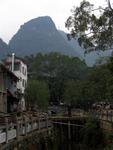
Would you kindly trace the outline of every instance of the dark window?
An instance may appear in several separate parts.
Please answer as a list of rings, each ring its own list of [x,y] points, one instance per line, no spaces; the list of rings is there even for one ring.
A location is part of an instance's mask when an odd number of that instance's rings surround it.
[[[14,71],[16,71],[20,70],[20,65],[18,64],[14,64]]]
[[[22,85],[24,88],[24,80],[23,78]]]
[[[22,67],[22,72],[24,75],[24,67]]]

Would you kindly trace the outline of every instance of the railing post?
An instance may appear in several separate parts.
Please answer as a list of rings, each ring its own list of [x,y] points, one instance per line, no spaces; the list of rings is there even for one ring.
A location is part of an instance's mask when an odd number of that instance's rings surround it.
[[[71,140],[71,130],[70,121],[68,121],[68,139]]]
[[[111,122],[113,122],[113,111],[111,111]]]
[[[107,112],[107,116],[106,120],[108,121],[108,110],[105,112]]]
[[[36,118],[36,129],[38,129],[38,118]]]
[[[17,115],[16,117],[16,134],[17,140],[19,137],[19,123]]]
[[[40,131],[40,116],[38,119],[38,128]]]
[[[46,128],[48,128],[48,116],[46,116]]]
[[[112,123],[112,111],[110,111],[110,120]]]
[[[25,131],[25,135],[27,135],[27,120],[25,115],[24,117],[24,121]]]
[[[8,118],[6,116],[5,120],[6,128],[6,143],[8,143]]]
[[[101,118],[100,118],[102,121],[103,117],[103,111],[101,109]]]
[[[33,118],[32,114],[30,115],[31,121],[31,131],[33,131]]]

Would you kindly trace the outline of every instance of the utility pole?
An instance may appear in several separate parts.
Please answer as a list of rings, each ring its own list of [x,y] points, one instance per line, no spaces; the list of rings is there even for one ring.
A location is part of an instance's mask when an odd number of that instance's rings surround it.
[[[14,59],[15,53],[12,53],[12,64],[11,71],[14,72]]]

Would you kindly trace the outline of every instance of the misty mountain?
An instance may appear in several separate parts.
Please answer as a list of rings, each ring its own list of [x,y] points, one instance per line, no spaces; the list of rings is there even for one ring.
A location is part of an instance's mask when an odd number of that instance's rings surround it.
[[[59,30],[59,32],[67,42],[69,45],[73,47],[74,51],[76,51],[76,53],[78,53],[79,58],[85,60],[86,64],[89,66],[91,66],[95,64],[98,59],[104,57],[111,56],[112,52],[112,50],[100,51],[99,51],[95,52],[97,51],[91,52],[87,54],[83,53],[86,51],[84,49],[80,47],[78,42],[76,42],[78,41],[74,39],[68,40],[67,38],[67,34],[63,31]]]
[[[81,60],[85,60],[86,64],[87,64],[90,66],[94,65],[97,59],[101,58],[99,57],[103,57],[110,56],[112,52],[112,51],[109,50],[107,51],[92,52],[88,54],[83,53],[86,51],[84,49],[80,47],[77,41],[73,39],[69,41],[65,32],[57,30],[55,25],[51,18],[47,16],[43,16],[45,17],[39,17],[31,20],[22,25],[18,31],[12,38],[9,43],[9,47],[13,50],[12,51],[16,53],[16,55],[23,56],[34,54],[36,54],[40,52],[43,53],[56,52],[60,52],[61,54],[65,54],[71,56],[76,56],[80,58]]]
[[[44,17],[39,17],[35,19],[33,19],[27,22],[23,25],[22,25],[18,31],[13,37],[10,41],[9,44],[10,48],[17,54],[15,55],[23,56],[27,55],[36,54],[39,52],[45,53],[52,52],[60,52],[60,53],[72,56],[78,56],[79,54],[74,50],[72,46],[70,46],[67,42],[62,36],[56,28],[55,24],[54,23],[50,17],[46,16]]]
[[[73,47],[74,50],[77,54],[78,52],[79,58],[84,59],[84,52],[85,50],[79,46],[78,42],[76,42],[78,41],[74,39],[68,40],[67,35],[68,34],[61,30],[58,30],[59,32],[66,41],[68,44],[69,45],[72,47]]]
[[[8,45],[1,39],[0,40],[0,59],[3,59],[10,51],[10,49]]]

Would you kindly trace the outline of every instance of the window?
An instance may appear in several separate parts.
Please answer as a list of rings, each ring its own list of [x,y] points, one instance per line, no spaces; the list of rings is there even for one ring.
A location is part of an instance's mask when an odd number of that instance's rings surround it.
[[[26,69],[24,69],[24,74],[26,77]]]
[[[22,86],[24,87],[25,86],[24,83],[24,78],[22,81]]]
[[[22,82],[22,86],[25,88],[26,88],[26,84],[27,84],[25,80],[23,78]]]
[[[20,70],[20,65],[18,64],[14,64],[14,71],[16,71]]]
[[[25,89],[27,86],[27,82],[25,80]]]
[[[24,75],[24,67],[22,67],[22,72]]]

